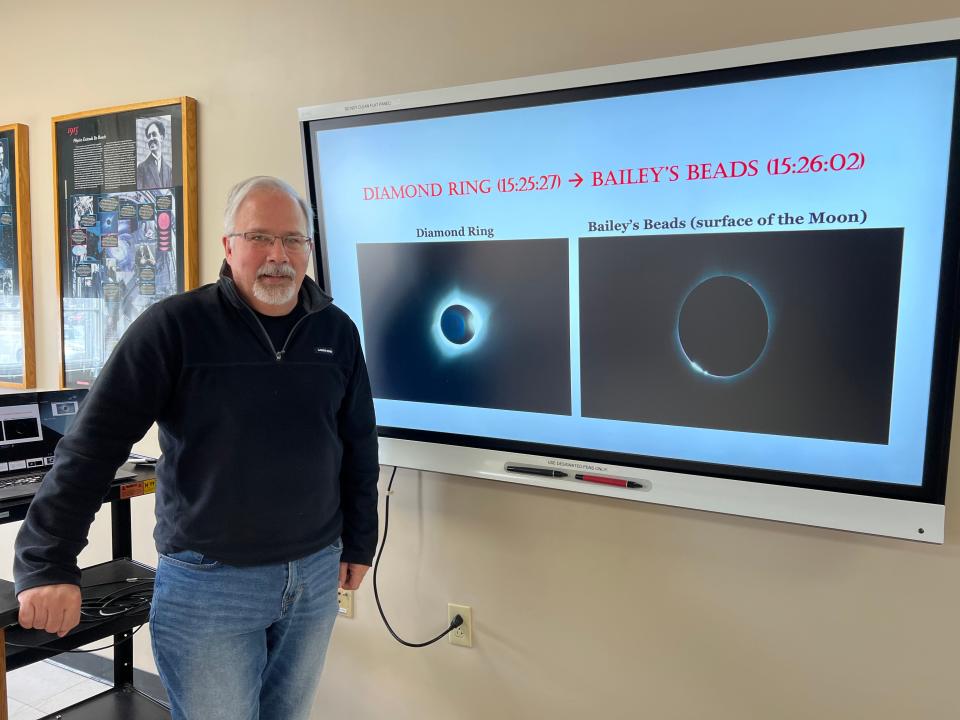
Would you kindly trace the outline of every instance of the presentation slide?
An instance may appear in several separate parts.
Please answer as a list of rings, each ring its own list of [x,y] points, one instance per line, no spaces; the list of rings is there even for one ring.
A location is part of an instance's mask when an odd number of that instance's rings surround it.
[[[595,99],[536,97],[542,104],[507,109],[493,101],[432,107],[419,117],[372,114],[326,126],[317,120],[313,140],[328,291],[359,327],[367,358],[379,425],[666,459],[917,486],[923,479],[957,65],[952,57]]]

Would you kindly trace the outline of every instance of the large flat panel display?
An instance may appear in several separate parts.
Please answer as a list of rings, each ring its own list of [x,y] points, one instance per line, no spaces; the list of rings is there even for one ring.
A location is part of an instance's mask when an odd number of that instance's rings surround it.
[[[949,41],[650,77],[642,64],[594,71],[304,109],[301,113],[308,183],[318,214],[318,276],[359,327],[370,371],[386,462],[634,499],[940,541],[957,347],[957,96],[959,43]],[[576,475],[635,481],[639,488],[602,485]]]

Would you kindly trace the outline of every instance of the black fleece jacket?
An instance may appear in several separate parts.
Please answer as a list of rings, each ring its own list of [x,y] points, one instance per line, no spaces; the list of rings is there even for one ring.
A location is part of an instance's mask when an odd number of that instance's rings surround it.
[[[16,540],[15,576],[17,592],[39,585],[80,582],[76,560],[115,471],[153,422],[158,422],[162,458],[157,467],[156,544],[161,554],[188,549],[232,565],[251,565],[291,561],[316,551],[343,536],[343,562],[371,564],[377,540],[377,441],[372,397],[356,326],[310,278],[305,278],[298,298],[306,314],[293,327],[283,347],[276,349],[253,311],[238,294],[226,262],[217,283],[155,303],[128,328],[89,393],[69,433],[58,443],[54,464],[33,501]]]

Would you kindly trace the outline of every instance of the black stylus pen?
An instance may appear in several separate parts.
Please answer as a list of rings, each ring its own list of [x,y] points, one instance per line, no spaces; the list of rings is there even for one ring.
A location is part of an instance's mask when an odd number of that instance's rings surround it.
[[[526,474],[549,477],[568,477],[567,473],[563,471],[548,468],[512,465],[508,464],[505,467],[506,471],[511,472]]]

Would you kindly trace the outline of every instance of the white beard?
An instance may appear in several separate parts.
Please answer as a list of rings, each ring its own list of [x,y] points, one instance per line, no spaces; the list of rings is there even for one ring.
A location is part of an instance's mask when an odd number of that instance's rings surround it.
[[[259,274],[253,285],[253,294],[256,299],[268,305],[285,305],[295,298],[297,290],[296,286],[293,281],[295,276],[292,266],[284,264],[281,268],[281,274],[285,275],[291,280],[290,284],[277,286],[271,285],[261,281]],[[260,275],[264,274],[265,267],[261,268]]]
[[[253,286],[253,293],[257,300],[270,305],[283,305],[289,303],[294,297],[296,293],[296,289],[292,282],[286,286],[267,286],[258,279]]]

